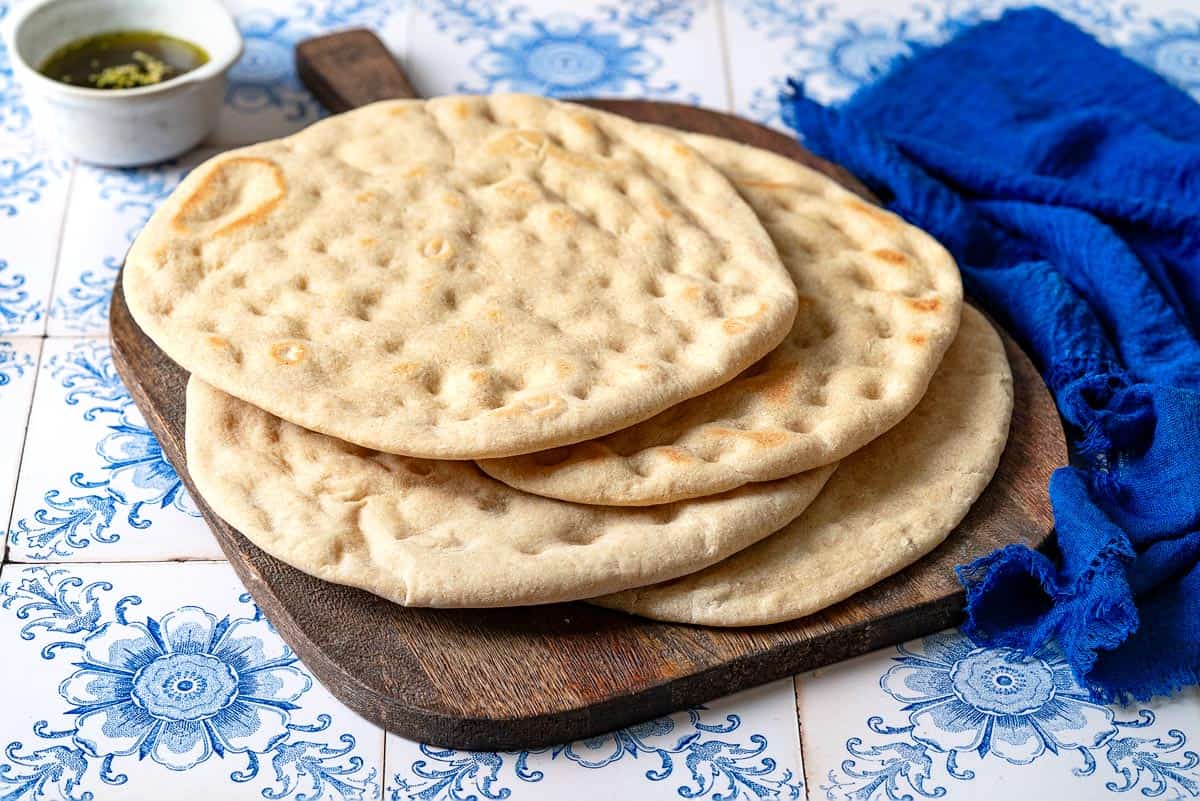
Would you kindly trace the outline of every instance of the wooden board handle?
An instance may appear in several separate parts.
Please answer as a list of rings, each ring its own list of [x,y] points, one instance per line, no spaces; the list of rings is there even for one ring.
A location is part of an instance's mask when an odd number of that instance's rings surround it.
[[[415,98],[419,96],[401,67],[380,39],[371,31],[359,28],[306,39],[295,47],[296,68],[301,81],[329,110],[336,113],[360,107],[379,100]]]

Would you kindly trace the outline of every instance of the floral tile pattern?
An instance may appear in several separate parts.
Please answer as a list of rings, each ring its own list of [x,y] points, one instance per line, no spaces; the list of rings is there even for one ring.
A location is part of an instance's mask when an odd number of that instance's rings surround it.
[[[550,748],[506,753],[472,753],[417,744],[389,735],[387,797],[391,801],[405,801],[528,798],[571,798],[580,801],[610,801],[615,787],[636,787],[639,799],[671,798],[724,799],[795,799],[804,797],[803,771],[799,767],[799,746],[791,681],[784,680],[614,733]]]
[[[224,113],[210,141],[213,145],[226,146],[246,144],[295,132],[322,116],[323,110],[294,74],[293,47],[300,40],[329,30],[360,26],[370,27],[396,52],[404,51],[408,6],[405,0],[325,0],[298,2],[287,0],[242,0],[227,4],[234,12],[244,39],[244,54],[230,73]]]
[[[10,58],[6,48],[0,43],[0,145],[6,150],[16,150],[27,149],[29,145],[31,124],[29,111],[23,99],[22,92],[14,77]],[[12,8],[20,4],[20,0],[0,0],[0,26],[6,25]]]
[[[222,117],[206,148],[171,163],[132,171],[76,164],[40,142],[0,44],[0,510],[6,550],[0,576],[0,801],[266,798],[302,801],[503,801],[624,798],[775,799],[1200,798],[1200,691],[1124,709],[1094,704],[1052,650],[1028,656],[976,646],[950,631],[796,678],[751,690],[619,732],[556,747],[518,752],[472,753],[411,742],[379,731],[334,700],[286,647],[245,594],[115,372],[106,341],[108,301],[123,254],[146,219],[189,169],[222,149],[299,130],[325,113],[295,76],[291,51],[298,39],[358,24],[379,32],[424,93],[505,91],[665,98],[729,109],[778,125],[775,96],[785,76],[797,76],[821,100],[843,99],[917,47],[942,41],[967,24],[998,16],[1013,0],[634,0],[226,0],[246,40],[245,55],[232,72]],[[1200,9],[1190,0],[1050,0],[1044,3],[1200,98]],[[0,26],[23,1],[0,0]]]
[[[48,331],[51,336],[107,336],[108,312],[113,284],[130,244],[157,207],[175,187],[189,169],[220,151],[201,148],[173,162],[147,167],[128,169],[109,169],[83,164],[77,166],[65,218],[53,301],[50,309]]]
[[[29,412],[42,340],[38,338],[0,339],[0,420],[5,421],[0,427],[0,520],[9,520],[25,437],[25,422]],[[0,543],[0,555],[5,547]]]
[[[716,5],[702,0],[632,0],[621,3],[584,2],[567,4],[544,1],[487,3],[457,0],[414,0],[416,13],[410,23],[409,68],[417,88],[428,95],[461,92],[524,92],[558,96],[625,96],[672,99],[720,108],[727,106]]]
[[[830,801],[954,796],[960,793],[969,798],[1090,798],[1123,793],[1145,797],[1186,798],[1200,796],[1200,756],[1195,752],[1200,716],[1200,693],[1193,690],[1164,703],[1125,707],[1095,704],[1075,680],[1061,656],[1050,649],[1028,656],[1006,648],[979,648],[959,632],[945,632],[797,678],[798,709],[808,733],[819,727],[820,735],[806,737],[804,747],[810,779]]]
[[[730,52],[754,52],[755,59],[733,58],[730,64],[735,110],[765,123],[780,126],[777,97],[787,77],[801,78],[811,96],[826,103],[842,100],[886,71],[894,61],[910,54],[917,48],[941,43],[966,26],[998,16],[1007,8],[1029,4],[1015,0],[909,0],[893,3],[847,0],[835,3],[788,0],[726,0]],[[1200,9],[1186,0],[1162,0],[1144,4],[1110,0],[1046,0],[1040,3],[1155,70],[1200,99]]]
[[[67,160],[29,141],[22,141],[0,151],[0,335],[37,336],[44,333],[59,246],[59,239],[73,168]]]
[[[44,346],[8,537],[10,561],[220,559],[222,554],[115,371],[107,341],[97,339],[52,338]]]
[[[0,799],[224,799],[378,800],[384,733],[340,705],[312,678],[250,600],[227,564],[191,564],[40,566],[5,565],[0,573],[0,641],[6,657],[0,665],[0,737],[5,747],[0,763]]]

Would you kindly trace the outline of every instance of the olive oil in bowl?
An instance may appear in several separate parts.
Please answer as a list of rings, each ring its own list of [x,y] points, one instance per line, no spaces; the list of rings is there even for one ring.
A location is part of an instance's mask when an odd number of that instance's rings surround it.
[[[132,30],[97,34],[77,40],[57,49],[43,62],[38,71],[48,77],[69,85],[98,89],[127,89],[154,85],[173,79],[206,63],[209,57],[204,49],[188,41],[157,32]]]

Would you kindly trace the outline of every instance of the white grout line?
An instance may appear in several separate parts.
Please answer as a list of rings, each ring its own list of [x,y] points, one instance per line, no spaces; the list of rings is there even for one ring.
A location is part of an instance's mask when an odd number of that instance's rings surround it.
[[[46,311],[41,332],[43,337],[48,337],[52,313],[58,285],[67,218],[70,211],[71,199],[74,188],[74,183],[79,166],[79,161],[72,157],[62,212],[59,223],[53,266],[53,271],[48,293]]]
[[[804,753],[805,734],[803,722],[800,713],[800,675],[794,675],[792,678],[793,694],[797,729],[799,758],[804,791],[806,799],[812,799],[811,787],[809,782],[808,763]]]
[[[736,107],[732,69],[732,54],[729,39],[725,11],[725,0],[713,0],[714,4],[718,30],[723,74],[725,83],[726,105],[726,110],[732,113],[736,112]]]
[[[3,518],[5,522],[2,541],[0,541],[0,565],[10,562],[8,552],[8,543],[11,532],[22,474],[23,460],[29,433],[29,425],[34,405],[34,401],[38,383],[41,376],[41,365],[44,352],[45,337],[30,337],[37,342],[37,354],[35,359],[32,385],[29,390],[27,408],[24,420],[24,428],[18,455],[16,469],[14,476],[11,501],[8,509]]]
[[[380,769],[379,786],[379,801],[383,801],[386,797],[388,734],[387,730],[379,727],[382,733],[381,744]]]

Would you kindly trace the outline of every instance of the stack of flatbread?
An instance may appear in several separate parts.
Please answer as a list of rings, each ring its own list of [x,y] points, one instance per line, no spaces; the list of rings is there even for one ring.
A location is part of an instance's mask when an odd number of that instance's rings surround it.
[[[965,306],[954,260],[931,237],[796,161],[729,141],[648,126],[589,108],[528,95],[384,102],[322,121],[293,136],[222,154],[194,170],[155,214],[128,255],[124,281],[128,305],[145,333],[192,375],[187,393],[187,467],[206,504],[261,548],[307,573],[412,606],[471,607],[536,604],[581,599],[657,619],[722,626],[763,624],[803,616],[846,597],[909,565],[948,536],[991,478],[1005,444],[1012,405],[1011,377],[1000,338],[980,314]]]

